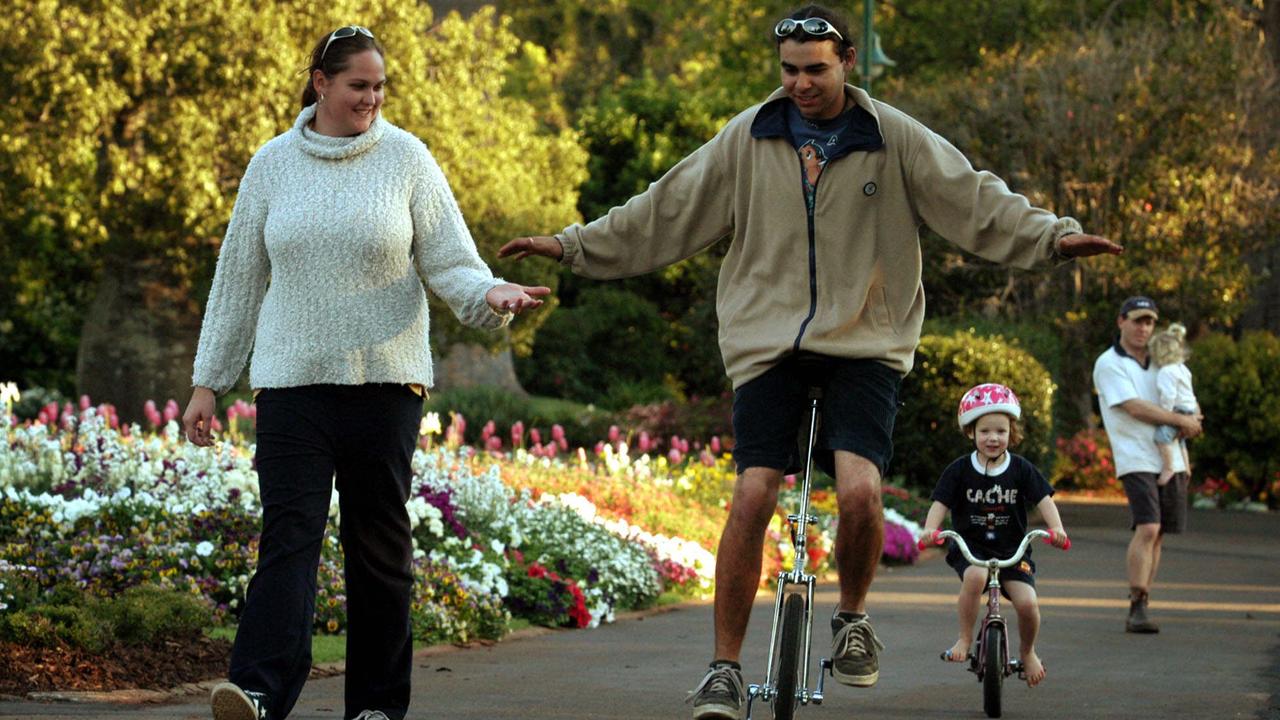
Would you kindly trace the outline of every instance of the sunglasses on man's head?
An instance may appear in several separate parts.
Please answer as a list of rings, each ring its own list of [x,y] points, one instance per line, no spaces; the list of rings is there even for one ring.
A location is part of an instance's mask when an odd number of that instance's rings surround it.
[[[779,22],[775,27],[775,36],[779,39],[787,38],[799,30],[811,36],[818,37],[833,35],[840,41],[844,40],[843,36],[827,20],[817,17],[811,17],[801,20],[786,18]]]
[[[320,60],[323,60],[329,46],[337,39],[353,37],[358,33],[372,39],[375,37],[370,30],[362,26],[354,25],[351,25],[339,28],[331,33],[322,52]]]

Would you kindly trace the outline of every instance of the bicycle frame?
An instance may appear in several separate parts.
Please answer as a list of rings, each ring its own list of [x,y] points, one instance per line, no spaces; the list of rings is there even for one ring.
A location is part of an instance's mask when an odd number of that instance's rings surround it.
[[[958,533],[948,530],[937,532],[934,536],[935,543],[940,545],[947,538],[955,540],[962,555],[970,564],[987,570],[986,591],[988,595],[987,612],[980,625],[977,638],[985,638],[987,629],[993,625],[999,625],[1003,630],[1005,658],[1010,658],[1007,624],[1000,612],[1000,594],[999,569],[1011,567],[1021,561],[1032,541],[1037,538],[1044,538],[1051,541],[1053,536],[1050,532],[1038,529],[1029,531],[1024,537],[1014,555],[1005,559],[978,559],[973,555],[962,537]],[[970,657],[970,671],[975,673],[980,681],[984,678],[986,657],[990,650],[984,642],[978,642],[978,655]],[[1008,676],[1022,669],[1020,660],[1010,660],[1005,664],[1004,675]]]
[[[774,699],[778,689],[771,683],[780,640],[779,629],[783,605],[789,586],[804,585],[806,601],[802,625],[803,629],[801,668],[797,692],[800,705],[822,704],[825,674],[820,671],[816,688],[809,690],[809,660],[811,652],[815,576],[807,572],[807,529],[819,519],[809,512],[812,467],[821,391],[812,388],[809,395],[810,405],[810,420],[799,512],[787,516],[794,554],[792,570],[778,572],[773,619],[770,634],[769,652],[764,683],[749,685],[746,719],[750,720],[752,703],[758,697],[767,703]],[[820,662],[822,670],[828,669],[832,663],[828,658]]]

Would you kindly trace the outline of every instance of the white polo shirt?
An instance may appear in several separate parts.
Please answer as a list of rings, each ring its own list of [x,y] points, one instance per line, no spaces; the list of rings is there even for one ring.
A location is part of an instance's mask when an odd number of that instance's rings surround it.
[[[1157,369],[1149,362],[1146,368],[1124,351],[1117,343],[1097,357],[1093,372],[1093,382],[1098,394],[1103,423],[1108,435],[1118,476],[1139,472],[1159,473],[1162,468],[1162,459],[1154,438],[1156,426],[1137,420],[1119,406],[1126,401],[1137,398],[1158,405]],[[1174,472],[1185,472],[1186,468],[1181,453],[1174,453]]]

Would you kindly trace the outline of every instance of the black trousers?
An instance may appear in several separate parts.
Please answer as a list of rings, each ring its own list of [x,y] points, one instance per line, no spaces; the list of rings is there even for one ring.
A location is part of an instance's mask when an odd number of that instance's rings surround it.
[[[267,693],[272,719],[284,719],[296,703],[310,670],[318,566],[334,480],[340,497],[340,539],[343,548],[348,617],[344,717],[350,718],[364,710],[380,710],[393,720],[403,720],[409,704],[412,645],[409,612],[413,585],[411,527],[406,509],[412,472],[410,466],[422,409],[422,398],[404,385],[322,386],[263,390],[258,397],[256,465],[263,508],[263,523],[256,571],[250,583],[232,652],[229,679],[243,689]]]

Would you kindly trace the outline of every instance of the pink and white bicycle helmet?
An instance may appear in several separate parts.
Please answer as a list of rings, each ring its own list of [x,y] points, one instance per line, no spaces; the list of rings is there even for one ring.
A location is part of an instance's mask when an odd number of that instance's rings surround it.
[[[958,423],[962,431],[968,425],[984,415],[992,413],[1005,413],[1016,419],[1020,418],[1020,401],[1012,390],[1004,385],[996,383],[986,383],[975,386],[966,392],[959,403],[958,414]]]

